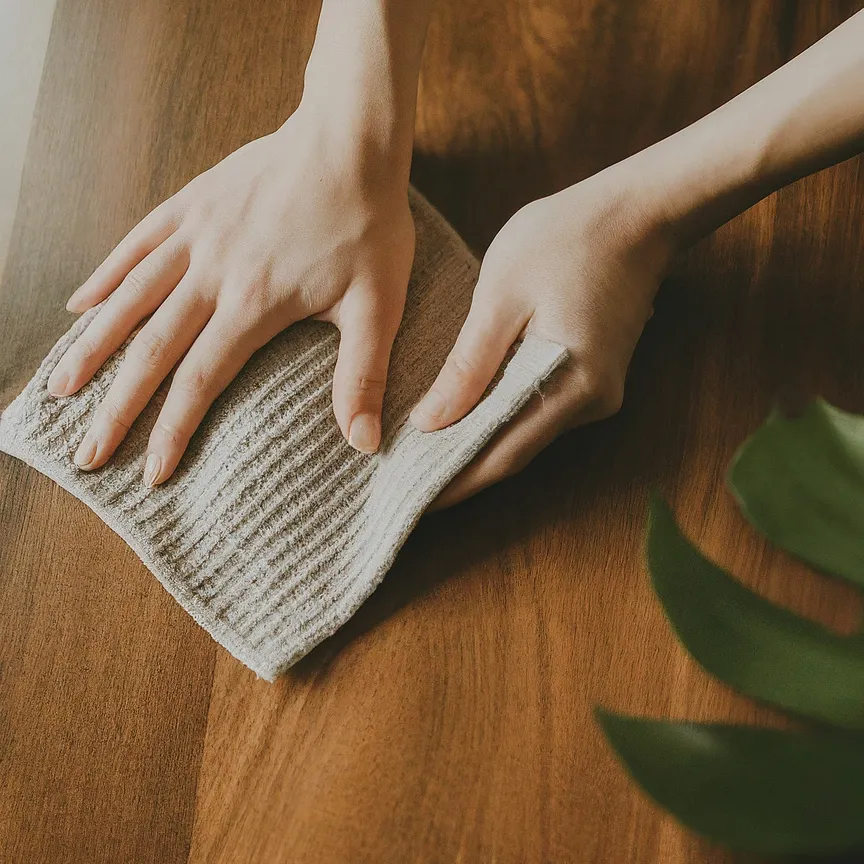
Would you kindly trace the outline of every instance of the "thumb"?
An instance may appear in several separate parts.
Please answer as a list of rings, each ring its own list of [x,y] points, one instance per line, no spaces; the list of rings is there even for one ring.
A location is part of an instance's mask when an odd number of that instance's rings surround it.
[[[401,309],[391,304],[390,308],[368,289],[355,288],[346,293],[339,306],[340,344],[333,385],[333,406],[338,425],[349,444],[362,453],[376,453],[381,441],[381,414],[391,350],[401,316]]]
[[[496,291],[484,291],[478,282],[469,312],[455,344],[432,386],[410,414],[410,421],[420,430],[426,432],[438,430],[455,422],[467,414],[478,402],[500,367],[508,351],[527,324],[529,316],[519,313]]]

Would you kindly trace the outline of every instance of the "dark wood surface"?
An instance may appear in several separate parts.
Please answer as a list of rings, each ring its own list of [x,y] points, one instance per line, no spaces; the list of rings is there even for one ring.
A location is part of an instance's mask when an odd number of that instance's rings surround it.
[[[667,283],[634,361],[624,409],[615,419],[562,439],[521,476],[456,509],[424,519],[379,590],[349,625],[274,686],[258,681],[189,619],[118,538],[81,504],[29,468],[3,455],[0,464],[0,862],[636,862],[644,864],[741,861],[689,835],[642,797],[612,758],[591,717],[594,704],[650,715],[769,722],[777,718],[710,680],[678,647],[652,597],[641,560],[646,494],[655,485],[671,499],[686,530],[711,554],[761,591],[842,629],[851,627],[859,611],[848,592],[773,551],[744,525],[722,483],[727,460],[778,398],[818,392],[845,408],[864,411],[864,170],[852,161],[772,196],[690,252]],[[250,138],[274,129],[297,102],[316,20],[315,3],[242,0],[59,0],[28,154],[17,221],[0,294],[0,401],[10,401],[69,322],[63,301],[135,221],[190,178]],[[742,3],[584,0],[442,1],[430,34],[421,86],[414,180],[479,252],[518,205],[588,175],[683,126],[768,73],[852,13],[861,3]]]

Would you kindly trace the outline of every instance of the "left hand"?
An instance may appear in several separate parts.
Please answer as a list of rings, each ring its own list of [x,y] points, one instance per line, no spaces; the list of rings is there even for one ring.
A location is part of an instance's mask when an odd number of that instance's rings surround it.
[[[210,405],[237,375],[253,353],[293,323],[310,316],[336,324],[341,334],[333,387],[333,409],[347,443],[365,453],[375,452],[380,444],[380,417],[391,347],[400,322],[414,253],[414,225],[409,208],[406,176],[390,167],[364,136],[329,123],[330,112],[305,101],[279,130],[245,145],[196,178],[140,222],[66,304],[69,311],[82,312],[105,300],[103,307],[61,359],[48,380],[48,391],[59,398],[78,392],[142,322],[75,455],[75,465],[89,471],[105,465],[162,382],[175,372],[148,443],[143,480],[149,487],[165,482],[173,473]]]
[[[410,420],[422,431],[438,430],[462,418],[476,405],[514,342],[529,331],[568,348],[569,361],[551,380],[541,398],[535,397],[437,498],[434,509],[450,506],[521,470],[556,437],[569,429],[613,415],[621,406],[627,368],[643,327],[652,314],[652,301],[671,257],[671,245],[661,229],[653,227],[634,205],[631,187],[611,168],[553,196],[533,202],[516,213],[500,231],[486,253],[469,314],[454,347],[432,387],[414,409]]]

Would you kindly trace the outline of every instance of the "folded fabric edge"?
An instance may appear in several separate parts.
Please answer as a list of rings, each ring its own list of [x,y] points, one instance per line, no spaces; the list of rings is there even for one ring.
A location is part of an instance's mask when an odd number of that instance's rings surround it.
[[[389,545],[390,552],[384,557],[368,579],[357,583],[355,589],[341,598],[338,611],[330,620],[337,623],[316,629],[308,638],[298,642],[293,651],[273,668],[273,678],[283,674],[303,656],[342,627],[374,592],[390,569],[404,543],[427,508],[452,479],[465,468],[498,430],[521,410],[533,394],[540,392],[540,387],[567,358],[567,351],[562,345],[528,334],[511,359],[497,385],[477,407],[459,423],[435,433],[413,432],[432,450],[436,437],[457,434],[459,425],[476,423],[478,414],[487,413],[449,468],[448,474],[438,476],[425,486],[404,487],[400,500],[392,504],[407,516],[398,534]]]
[[[268,677],[255,668],[259,663],[261,651],[251,647],[229,627],[215,619],[202,610],[194,597],[183,590],[150,556],[145,542],[114,518],[113,514],[88,492],[77,479],[77,470],[65,469],[61,464],[47,460],[24,440],[9,431],[5,413],[0,418],[0,451],[20,460],[49,478],[87,506],[113,531],[124,540],[161,584],[196,622],[235,657],[262,677]]]
[[[16,432],[12,408],[23,393],[0,416],[0,451],[19,459],[49,478],[86,505],[132,549],[165,589],[212,638],[261,678],[272,682],[315,647],[343,626],[379,585],[405,541],[425,510],[453,477],[466,466],[499,428],[517,413],[566,357],[566,350],[561,346],[530,335],[525,339],[508,365],[497,386],[486,398],[493,402],[502,402],[483,425],[475,431],[448,473],[418,492],[417,488],[405,492],[404,498],[413,497],[407,510],[407,517],[390,552],[380,563],[369,580],[358,584],[355,591],[344,594],[337,614],[329,617],[330,625],[315,629],[278,656],[248,642],[231,626],[217,618],[180,584],[150,554],[148,541],[114,518],[113,514],[80,483],[78,469],[48,460]],[[449,433],[446,429],[439,433],[426,433],[431,441],[434,436]],[[472,414],[484,408],[482,403]]]

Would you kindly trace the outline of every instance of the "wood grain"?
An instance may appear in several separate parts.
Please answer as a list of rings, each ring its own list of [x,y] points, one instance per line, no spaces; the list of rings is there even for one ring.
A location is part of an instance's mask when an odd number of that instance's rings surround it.
[[[848,629],[859,612],[848,592],[773,551],[744,526],[721,482],[729,457],[777,399],[818,392],[847,409],[864,411],[863,175],[860,161],[840,166],[773,196],[692,250],[665,287],[634,361],[624,409],[615,419],[559,441],[521,476],[452,511],[425,518],[383,585],[349,625],[274,686],[258,681],[190,621],[121,542],[78,502],[8,456],[0,459],[0,862],[636,862],[640,864],[717,864],[740,860],[689,835],[640,796],[611,756],[591,719],[594,704],[651,715],[775,722],[776,718],[711,681],[676,645],[651,595],[641,561],[646,491],[656,485],[672,500],[685,528],[708,552],[766,594],[835,626]],[[250,0],[59,0],[0,300],[0,400],[10,400],[69,322],[63,301],[135,221],[187,180],[250,138],[272,130],[297,103],[318,9],[313,2],[255,3]],[[431,29],[421,84],[414,180],[480,252],[518,205],[577,180],[676,130],[756,81],[850,15],[861,3],[679,3],[596,0],[442,1]]]

